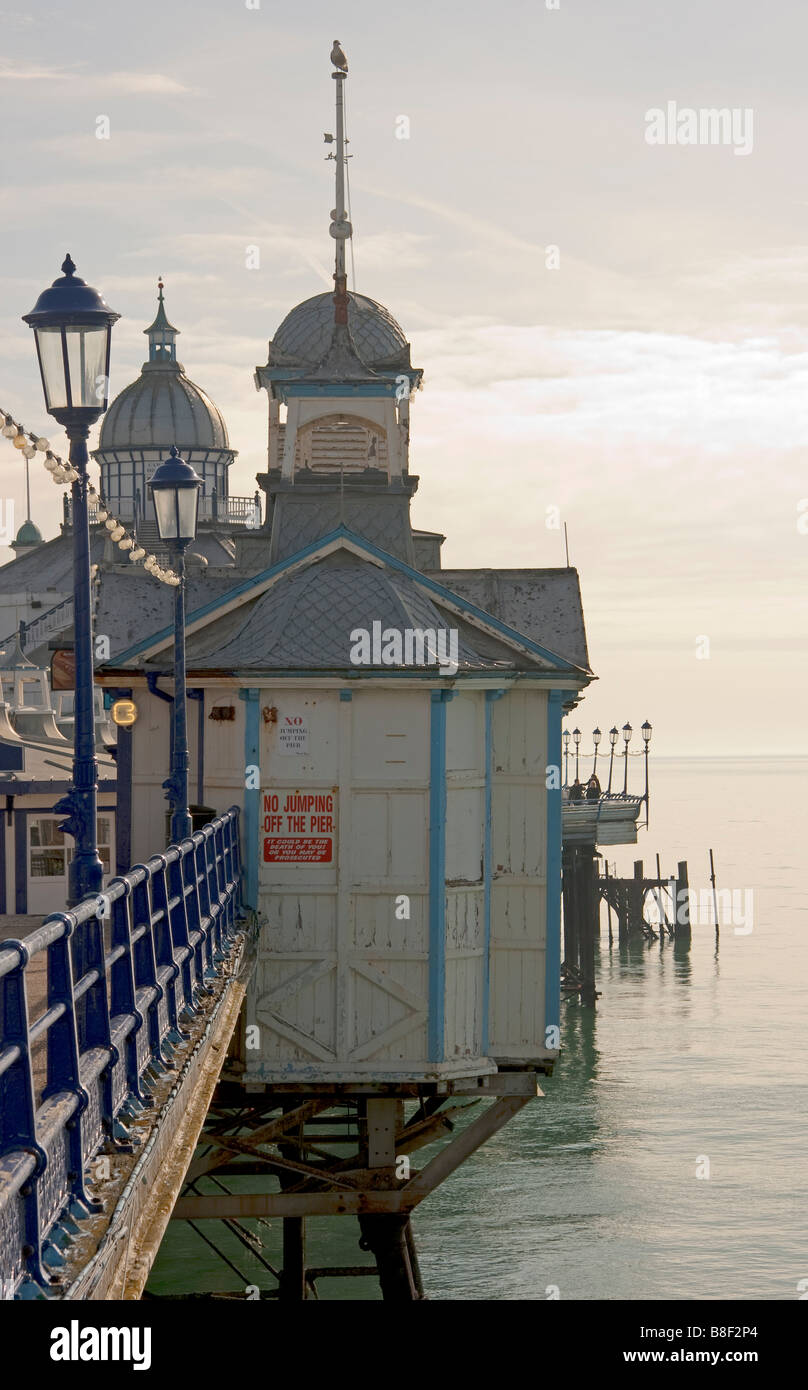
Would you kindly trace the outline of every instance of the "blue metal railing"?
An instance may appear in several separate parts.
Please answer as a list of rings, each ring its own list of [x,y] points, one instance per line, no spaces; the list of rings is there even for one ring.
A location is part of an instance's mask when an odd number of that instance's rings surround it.
[[[77,1232],[73,1220],[99,1210],[85,1188],[85,1167],[104,1145],[127,1141],[126,1122],[151,1104],[150,1087],[170,1066],[175,1047],[188,1039],[182,1022],[198,1012],[199,999],[231,950],[241,916],[239,810],[235,807],[188,838],[109,882],[101,898],[88,898],[72,910],[52,914],[25,939],[0,943],[0,1299],[14,1297],[24,1283],[33,1295],[47,1283],[46,1271],[64,1263],[59,1247],[65,1233]],[[27,998],[33,963],[45,955],[47,967],[46,1004],[42,1013],[32,1021]]]

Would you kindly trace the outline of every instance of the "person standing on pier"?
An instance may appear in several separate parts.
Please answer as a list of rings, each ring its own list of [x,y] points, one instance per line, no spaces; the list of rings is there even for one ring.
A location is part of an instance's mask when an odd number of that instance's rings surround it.
[[[602,794],[601,786],[596,775],[593,773],[589,780],[586,790],[586,800],[599,800]]]

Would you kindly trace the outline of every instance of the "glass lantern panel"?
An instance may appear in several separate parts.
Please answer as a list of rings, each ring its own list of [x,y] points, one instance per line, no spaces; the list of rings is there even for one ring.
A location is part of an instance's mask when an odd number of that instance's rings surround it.
[[[176,497],[176,489],[172,487],[160,488],[155,487],[153,491],[154,504],[158,528],[161,539],[170,540],[178,538]]]
[[[179,538],[190,540],[195,539],[197,528],[197,521],[199,494],[199,488],[195,486],[179,489],[177,495],[179,518]]]
[[[68,326],[65,331],[67,344],[72,406],[103,408],[108,394],[108,382],[105,374],[108,328],[104,326],[93,328],[82,326]]]
[[[64,408],[68,406],[62,346],[61,328],[36,328],[36,339],[43,379],[47,406],[48,410]]]

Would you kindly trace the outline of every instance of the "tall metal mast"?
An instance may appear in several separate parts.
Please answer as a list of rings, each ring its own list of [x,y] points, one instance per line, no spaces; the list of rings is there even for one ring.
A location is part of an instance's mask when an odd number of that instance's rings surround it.
[[[331,60],[337,69],[331,74],[336,83],[336,153],[327,156],[334,159],[336,164],[336,205],[331,214],[330,234],[335,240],[335,323],[347,324],[347,287],[345,245],[346,240],[352,236],[352,227],[347,218],[345,207],[345,164],[344,101],[343,84],[347,76],[347,61],[337,40],[331,52]]]

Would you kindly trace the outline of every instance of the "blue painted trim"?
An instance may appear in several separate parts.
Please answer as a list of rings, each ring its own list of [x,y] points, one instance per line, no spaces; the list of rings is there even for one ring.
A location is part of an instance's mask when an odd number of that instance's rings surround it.
[[[547,728],[547,766],[558,768],[558,788],[547,788],[546,903],[545,997],[545,1040],[548,1027],[560,1027],[561,914],[562,892],[562,803],[561,788],[562,750],[562,723],[564,703],[575,696],[575,691],[548,691]]]
[[[198,701],[197,736],[197,761],[196,774],[197,782],[196,805],[204,805],[204,755],[205,733],[205,688],[190,688],[186,690],[187,699]]]
[[[482,1003],[482,1054],[487,1055],[489,1048],[490,1018],[490,958],[492,919],[491,914],[492,884],[492,844],[493,836],[492,813],[493,735],[493,703],[505,694],[504,690],[485,691],[485,743],[484,748],[485,768],[484,817],[484,925]]]
[[[118,728],[116,765],[117,771],[115,839],[116,861],[116,875],[124,875],[131,867],[131,835],[132,813],[133,761],[133,730],[122,726]],[[124,698],[131,699],[133,690],[129,689]]]
[[[527,650],[554,664],[556,671],[589,678],[592,673],[567,661],[523,635],[396,557],[374,545],[342,524],[289,557],[244,581],[188,615],[186,621],[187,629],[235,599],[248,594],[264,583],[298,566],[305,560],[313,557],[340,539],[348,540],[360,550],[391,568],[409,577],[420,586],[428,590]],[[173,626],[162,629],[116,656],[113,670],[119,668],[156,644],[173,639]]]
[[[27,825],[28,811],[15,808],[14,815],[15,845],[15,913],[20,914],[27,914]],[[47,808],[51,813],[53,808]]]
[[[445,1060],[446,940],[446,899],[445,876],[446,839],[446,707],[454,692],[434,688],[431,693],[430,744],[429,839],[429,938],[428,961],[428,1060],[437,1063]]]
[[[260,788],[244,787],[244,898],[246,906],[257,909],[258,903],[259,840],[260,808]],[[245,721],[245,768],[252,765],[260,766],[260,754],[259,691],[256,687],[239,690],[239,697],[246,702]]]
[[[352,701],[353,695],[353,691],[344,689],[339,691],[339,696],[340,702],[348,702]]]
[[[5,915],[7,911],[7,879],[6,858],[7,814],[3,813],[0,822],[0,915]],[[8,793],[5,804],[8,806]]]
[[[395,397],[396,385],[394,380],[392,381],[325,384],[321,383],[295,382],[290,381],[285,384],[284,395],[289,398],[309,398],[313,397],[346,398],[352,397],[361,398]]]

